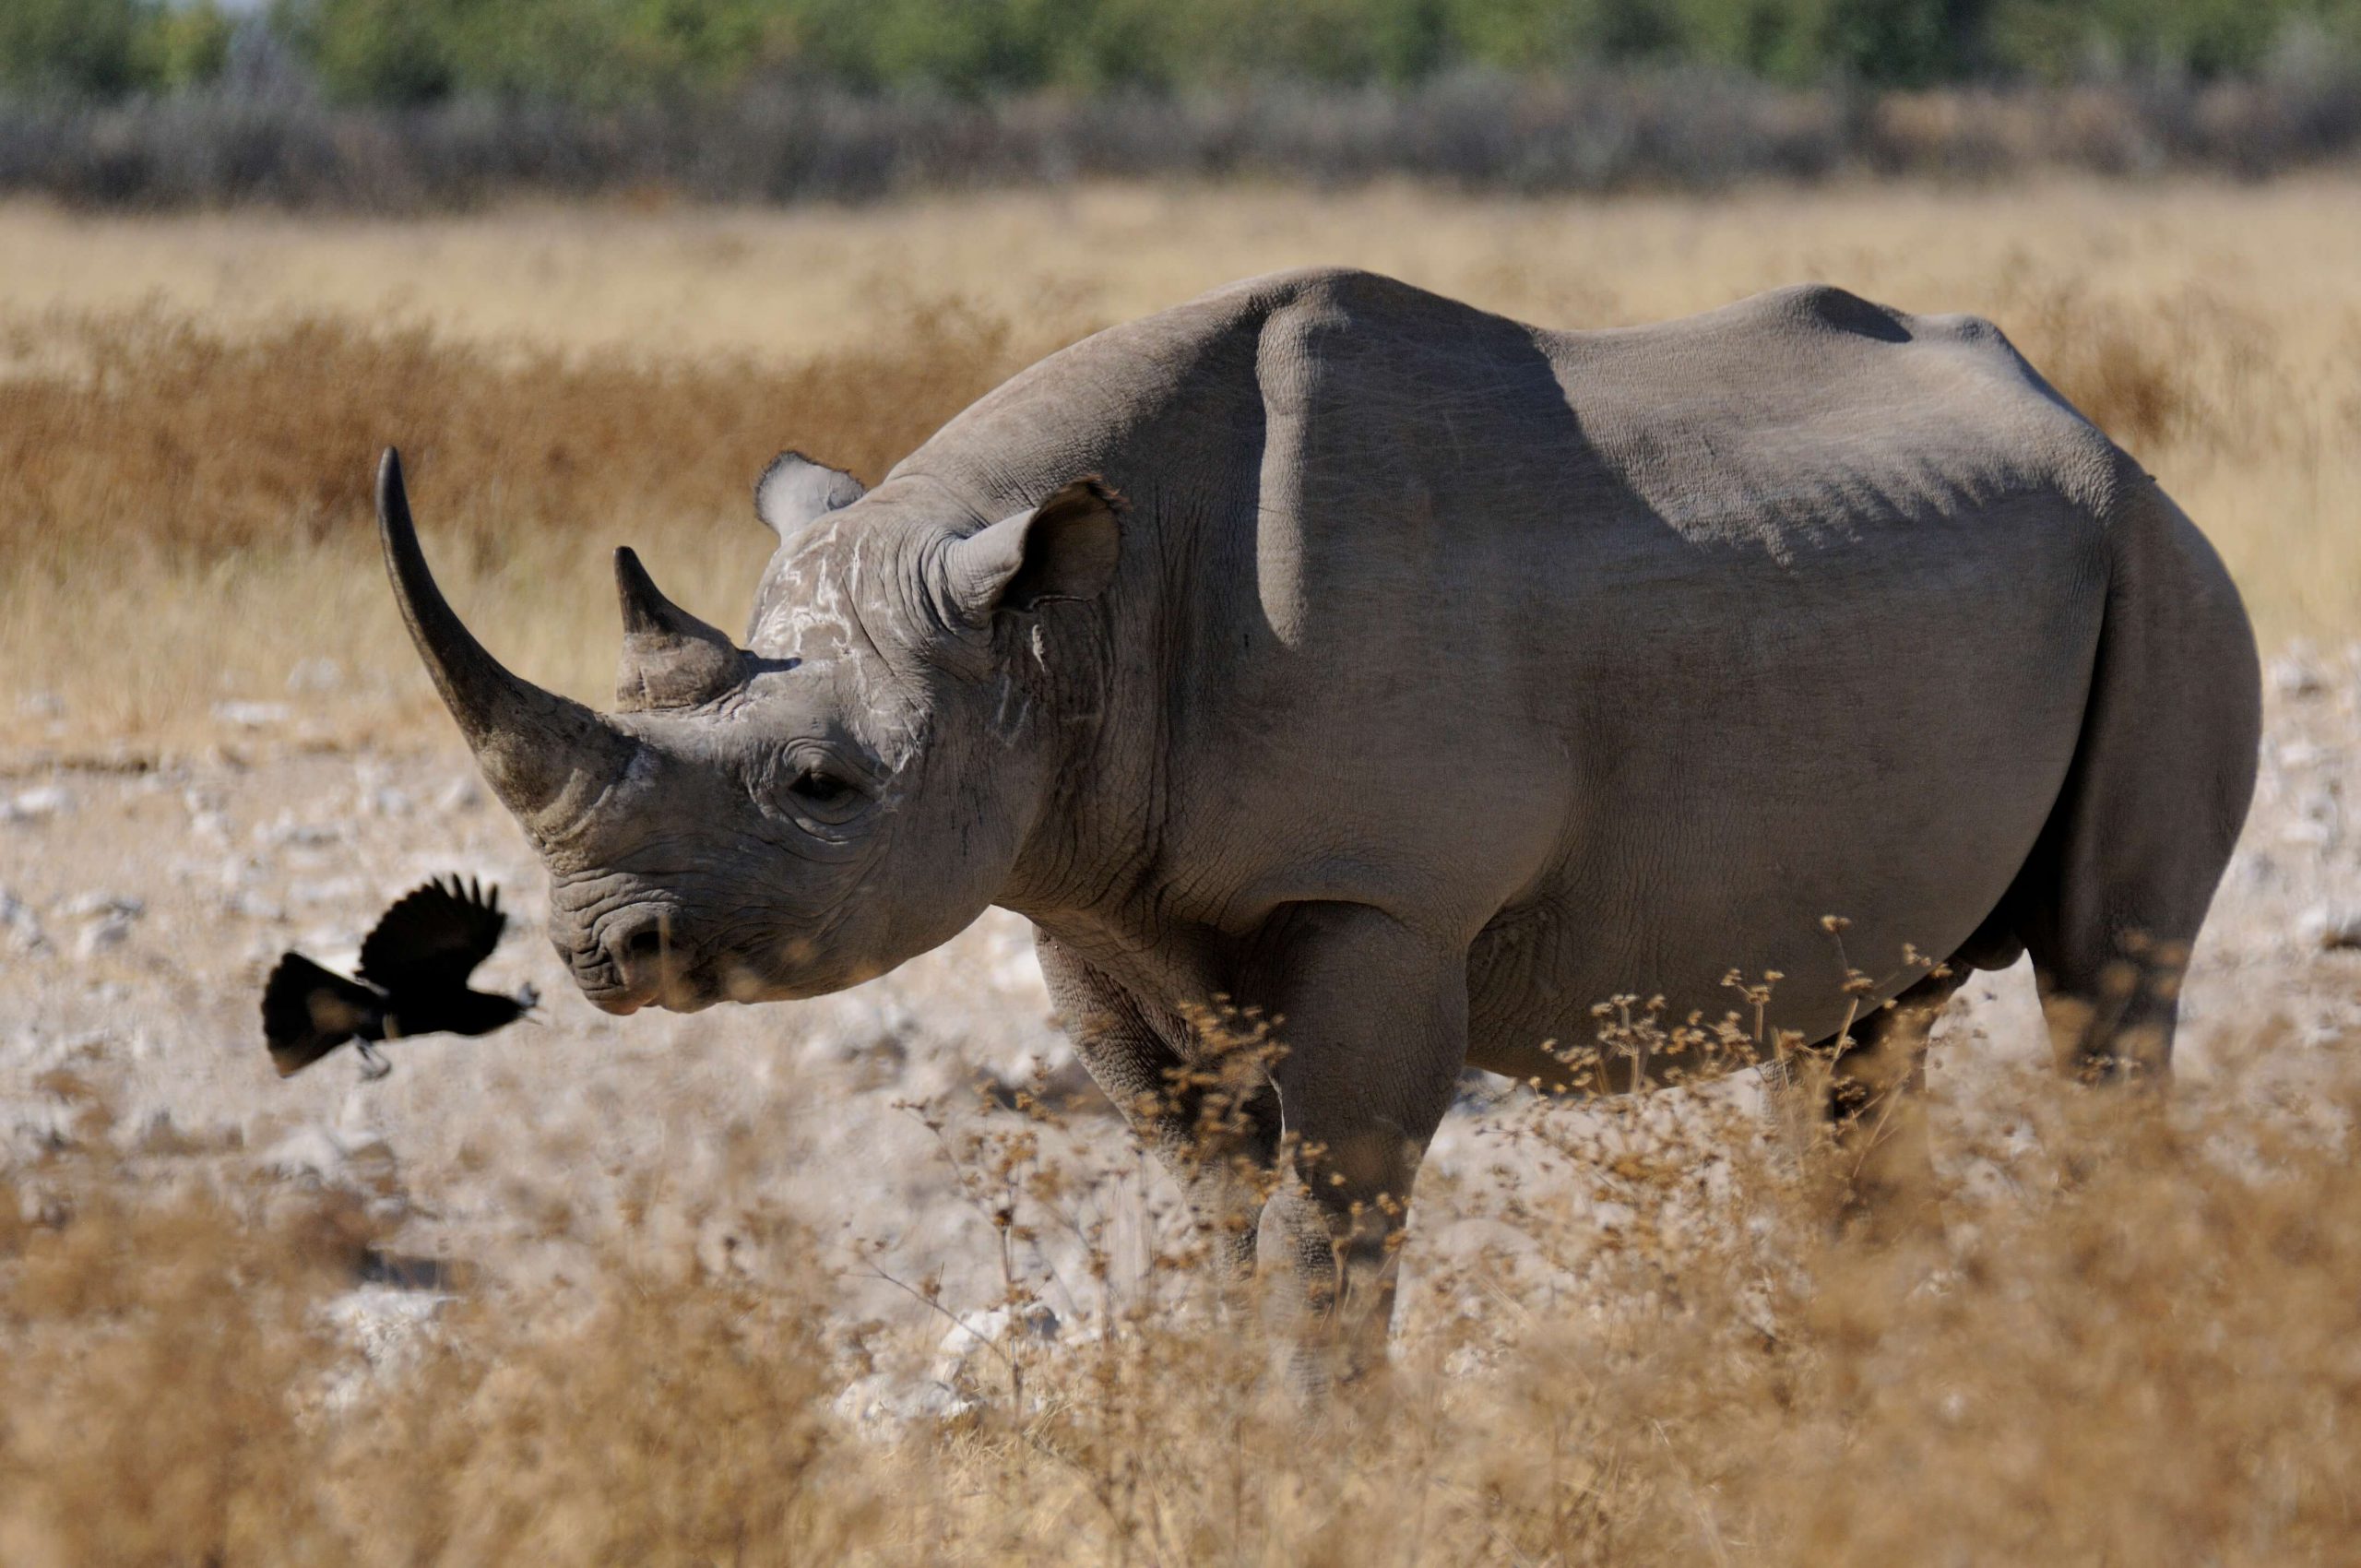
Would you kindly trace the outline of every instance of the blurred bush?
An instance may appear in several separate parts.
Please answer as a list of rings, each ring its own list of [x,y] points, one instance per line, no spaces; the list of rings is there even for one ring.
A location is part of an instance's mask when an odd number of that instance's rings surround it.
[[[226,62],[235,23],[213,0],[173,6],[162,0],[0,0],[0,87],[18,94],[113,97],[133,92],[176,89],[218,78]]]
[[[1842,80],[1892,87],[1991,78],[2085,79],[2130,72],[2214,77],[2259,72],[2287,44],[2349,54],[2361,43],[2361,0],[1291,0],[1280,6],[1259,0],[280,0],[240,24],[211,0],[0,0],[0,85],[109,98],[206,81],[223,71],[237,26],[267,33],[338,101],[406,106],[467,95],[610,105],[737,89],[761,78],[822,80],[857,89],[926,88],[970,96],[1048,89],[1232,88],[1283,79],[1352,86],[1418,83],[1473,68],[1552,75],[1634,64],[1716,67],[1796,86]]]
[[[256,200],[383,208],[466,203],[519,187],[575,194],[659,188],[728,201],[870,197],[919,189],[1107,177],[1252,173],[1335,183],[1397,173],[1524,192],[1710,184],[1750,177],[1909,172],[1983,175],[2042,166],[2127,172],[2186,166],[2251,175],[2345,154],[2361,143],[2361,0],[284,0],[231,16],[218,0],[0,0],[0,186],[103,204]]]
[[[1646,65],[1529,79],[1474,69],[1405,86],[1271,83],[1227,90],[1133,89],[975,97],[916,87],[884,95],[828,85],[757,84],[732,93],[606,106],[476,95],[395,105],[330,104],[309,93],[235,88],[118,100],[0,97],[0,192],[35,192],[79,205],[166,208],[235,202],[393,212],[467,207],[522,193],[766,203],[887,198],[924,191],[1033,186],[1078,179],[1273,177],[1332,188],[1397,176],[1521,194],[1721,186],[1761,176],[1809,181],[1871,173],[1987,178],[2046,169],[2138,175],[2181,168],[2253,177],[2352,156],[2361,146],[2361,66],[2312,57],[2248,79],[2144,78],[2113,83],[1908,89],[1786,88],[1727,70]]]

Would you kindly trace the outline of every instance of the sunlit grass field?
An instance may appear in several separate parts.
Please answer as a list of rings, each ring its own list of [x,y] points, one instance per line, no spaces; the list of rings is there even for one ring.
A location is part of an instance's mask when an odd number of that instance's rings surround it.
[[[1299,191],[1097,189],[849,210],[522,209],[403,224],[241,214],[139,220],[0,208],[0,655],[24,687],[55,693],[77,731],[159,736],[221,695],[264,693],[329,638],[407,700],[422,695],[367,561],[366,481],[374,450],[395,442],[410,457],[424,526],[464,541],[452,586],[497,647],[548,683],[596,695],[609,669],[605,548],[635,542],[675,593],[726,625],[739,623],[764,552],[745,498],[767,456],[790,444],[873,478],[969,398],[1061,342],[1244,275],[1320,261],[1365,265],[1536,323],[1584,327],[1664,319],[1794,280],[1826,279],[1907,309],[1988,314],[2074,401],[2142,458],[2216,540],[2246,590],[2266,643],[2361,630],[2361,391],[2360,182],[2318,178],[2261,186],[2045,184],[2027,191],[1904,187],[1522,203],[1395,189],[1327,197]]]
[[[762,463],[789,445],[874,479],[967,401],[1063,341],[1244,275],[1317,261],[1365,265],[1534,322],[1581,327],[1662,319],[1783,283],[1821,279],[1909,310],[1982,312],[2160,478],[2224,551],[2271,648],[2361,636],[2361,180],[1848,188],[1529,203],[1417,191],[1097,188],[843,210],[522,208],[407,223],[234,213],[146,219],[0,208],[0,774],[126,754],[158,784],[89,785],[54,828],[0,823],[1,885],[77,886],[42,855],[158,867],[141,934],[81,967],[0,941],[0,1109],[43,1130],[0,1146],[0,1564],[492,1563],[1654,1564],[2339,1563],[2361,1531],[2361,1027],[2352,964],[2276,930],[2352,852],[2335,811],[2359,717],[2349,665],[2275,719],[2269,832],[2239,862],[2235,941],[2210,934],[2205,1063],[2165,1098],[2072,1093],[2021,1053],[1939,1053],[1940,1200],[1877,1246],[1831,1230],[1832,1150],[1783,1142],[1738,1093],[1555,1109],[1509,1095],[1421,1184],[1393,1371],[1309,1410],[1291,1398],[1252,1307],[1219,1316],[1184,1284],[1185,1233],[1108,1218],[1147,1178],[1112,1119],[1008,1089],[945,1118],[932,1192],[994,1286],[960,1295],[880,1243],[852,1278],[846,1236],[909,1236],[917,1218],[786,1202],[780,1172],[813,1123],[887,1115],[917,1055],[876,1081],[780,1069],[801,1012],[615,1023],[559,996],[540,1039],[397,1077],[374,1110],[417,1196],[409,1216],[567,1260],[525,1270],[487,1251],[421,1332],[355,1329],[350,1288],[397,1238],[369,1190],[264,1175],[223,1104],[277,1093],[247,1036],[252,961],[301,926],[224,913],[223,889],[279,897],[367,849],[370,876],[472,835],[524,855],[495,812],[446,809],[408,774],[407,814],[344,808],[388,763],[463,766],[385,589],[366,495],[376,449],[398,443],[435,566],[472,626],[527,675],[598,700],[618,647],[608,549],[632,542],[675,598],[735,629],[769,543],[748,498]],[[864,1421],[858,1389],[917,1365],[959,1313],[1057,1304],[1054,1342],[1018,1333],[944,1364],[934,1417]],[[215,1012],[238,1021],[199,1075],[213,1118],[133,1116],[125,1089],[168,1075],[122,1043],[201,1037]],[[943,1014],[1013,1006],[957,969],[929,971]],[[241,730],[221,704],[284,705],[281,720]],[[154,840],[91,848],[108,812]],[[123,1023],[80,1042],[45,1009]],[[374,900],[359,877],[321,909]]]

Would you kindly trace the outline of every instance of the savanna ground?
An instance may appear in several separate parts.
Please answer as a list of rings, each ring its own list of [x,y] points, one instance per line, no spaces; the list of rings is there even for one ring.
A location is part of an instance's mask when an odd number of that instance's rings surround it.
[[[234,215],[141,220],[0,209],[0,1562],[2284,1562],[2349,1561],[2361,1517],[2360,954],[2338,944],[2361,886],[2361,659],[2360,181],[2318,177],[2262,185],[2054,184],[2016,191],[1880,187],[1531,203],[1379,191],[1086,189],[843,211],[531,208],[400,224]],[[875,476],[966,400],[1060,341],[1240,275],[1315,260],[1369,265],[1531,320],[1595,327],[1687,313],[1771,284],[1821,278],[1911,309],[1982,311],[2163,479],[2229,559],[2274,658],[2259,803],[2190,979],[2180,1080],[2163,1102],[2061,1092],[2022,973],[1977,979],[1940,1033],[1933,1078],[1940,1201],[1899,1241],[1831,1243],[1819,1200],[1833,1157],[1767,1134],[1751,1085],[1570,1110],[1472,1082],[1421,1179],[1392,1377],[1309,1416],[1275,1393],[1264,1340],[1193,1300],[1170,1193],[1083,1085],[1050,1024],[1022,923],[1001,914],[887,979],[818,1004],[615,1021],[582,1004],[536,933],[542,888],[522,838],[480,791],[397,628],[364,500],[375,448],[398,441],[437,569],[494,651],[544,683],[598,698],[616,648],[606,547],[632,541],[676,598],[734,626],[765,553],[747,485],[786,444]],[[540,1027],[399,1047],[393,1076],[363,1086],[344,1058],[280,1083],[260,1051],[254,1000],[283,947],[343,957],[391,893],[451,868],[500,879],[525,925],[485,972],[549,996]]]

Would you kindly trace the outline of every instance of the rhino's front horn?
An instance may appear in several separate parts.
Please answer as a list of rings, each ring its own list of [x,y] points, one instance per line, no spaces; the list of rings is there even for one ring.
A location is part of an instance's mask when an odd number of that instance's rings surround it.
[[[529,830],[583,809],[629,766],[635,744],[592,709],[517,678],[498,662],[472,636],[445,601],[424,561],[407,501],[398,454],[389,447],[381,460],[376,494],[381,540],[396,596],[414,642],[445,705],[456,719],[489,786]]]
[[[657,588],[631,548],[617,549],[614,564],[625,636],[617,683],[617,705],[627,711],[696,706],[725,693],[741,679],[742,659],[728,636],[672,603]]]

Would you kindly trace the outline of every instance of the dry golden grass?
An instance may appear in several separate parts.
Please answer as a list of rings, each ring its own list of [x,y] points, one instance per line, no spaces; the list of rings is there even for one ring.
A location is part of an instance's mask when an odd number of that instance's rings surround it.
[[[217,698],[248,686],[260,693],[305,656],[396,669],[400,647],[375,582],[366,481],[377,449],[397,440],[415,472],[421,506],[457,581],[485,589],[487,636],[556,680],[596,693],[611,651],[593,631],[611,602],[604,552],[624,541],[648,548],[676,595],[730,623],[766,556],[767,535],[752,518],[751,479],[785,442],[781,431],[873,481],[939,422],[1055,341],[1019,348],[1011,329],[946,306],[896,319],[887,346],[784,366],[730,357],[692,362],[494,350],[409,329],[378,335],[333,319],[302,319],[229,339],[157,314],[53,319],[17,330],[14,348],[48,367],[0,382],[0,552],[10,564],[0,650],[31,688],[52,682],[105,731],[185,738]],[[570,603],[555,625],[517,629],[516,613]]]
[[[2059,1091],[2047,1077],[2002,1078],[1947,1145],[1943,1225],[1875,1249],[1828,1239],[1813,1193],[1829,1151],[1777,1161],[1736,1109],[1634,1101],[1572,1124],[1546,1107],[1507,1111],[1507,1136],[1555,1146],[1586,1175],[1493,1200],[1438,1192],[1422,1206],[1487,1215],[1499,1241],[1421,1281],[1392,1375],[1308,1414],[1273,1395],[1270,1342],[1250,1326],[1163,1305],[1068,1324],[1058,1350],[1010,1340],[958,1374],[969,1407],[948,1423],[868,1431],[827,1413],[831,1391],[883,1354],[878,1325],[832,1334],[826,1284],[798,1265],[797,1216],[740,1212],[760,1266],[714,1265],[645,1222],[615,1235],[597,1277],[465,1301],[372,1371],[324,1308],[371,1232],[347,1202],[254,1183],[137,1181],[93,1143],[0,1181],[0,1556],[12,1564],[912,1562],[943,1563],[2325,1563],[2348,1560],[2361,1501],[2361,1176],[2348,1154],[2361,1080],[2343,1069],[2286,1106],[2234,1069],[2170,1103]],[[963,1146],[982,1228],[1065,1224],[1073,1191],[1094,1178],[1042,1154],[1038,1123],[1011,1111]],[[1047,1282],[1014,1275],[1011,1297],[1030,1301]]]
[[[2262,186],[2044,184],[2022,193],[1904,187],[1524,203],[1386,190],[1327,198],[1272,190],[1083,192],[927,201],[866,212],[539,209],[404,224],[241,214],[153,220],[69,216],[23,204],[0,210],[0,356],[14,371],[0,386],[0,650],[20,688],[65,696],[70,734],[191,742],[218,697],[272,695],[298,659],[330,654],[421,716],[421,692],[367,566],[364,484],[374,448],[397,441],[415,457],[422,517],[492,641],[551,683],[598,695],[610,657],[604,547],[635,541],[682,599],[734,624],[763,554],[743,496],[767,453],[790,444],[872,475],[975,394],[1056,342],[1240,275],[1321,259],[1370,265],[1526,318],[1577,327],[1664,318],[1797,279],[1825,278],[1909,308],[1989,314],[2082,406],[2143,458],[2217,540],[2246,589],[2266,640],[2361,629],[2361,541],[2346,498],[2361,492],[2361,406],[2350,380],[2361,329],[2361,184],[2317,178]],[[338,722],[379,721],[348,702]]]

